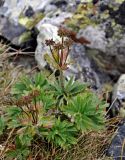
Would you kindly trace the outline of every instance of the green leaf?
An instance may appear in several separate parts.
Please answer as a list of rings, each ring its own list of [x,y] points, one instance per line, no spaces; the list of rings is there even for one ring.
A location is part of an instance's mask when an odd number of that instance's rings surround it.
[[[29,146],[31,144],[32,138],[33,140],[35,133],[36,135],[36,131],[34,126],[27,126],[25,127],[21,127],[23,128],[19,129],[17,133],[19,138],[18,140],[21,145],[24,146]]]
[[[69,122],[65,121],[62,121],[58,118],[55,122],[54,126],[51,129],[47,137],[48,141],[53,142],[55,145],[60,146],[64,149],[65,149],[71,146],[72,145],[77,143],[76,136],[77,131],[73,124]]]
[[[11,159],[15,159],[15,158],[19,160],[26,160],[30,152],[28,148],[24,146],[25,147],[21,147],[20,149],[11,150],[7,152],[7,156],[10,160],[11,157]]]
[[[96,130],[100,129],[104,127],[105,118],[104,117],[105,113],[104,111],[106,106],[101,104],[101,102],[95,94],[91,92],[87,92],[75,97],[74,99],[70,101],[68,105],[63,107],[62,109],[65,114],[71,116],[71,118],[73,118],[77,128],[78,128],[78,130],[86,131],[89,130]]]
[[[12,159],[15,158],[19,160],[26,160],[26,159],[30,152],[28,146],[24,145],[23,146],[20,140],[18,134],[15,139],[15,142],[16,148],[8,151],[7,153],[7,157],[10,159],[11,157]]]
[[[58,64],[51,56],[52,55],[46,54],[44,56],[45,61],[49,64],[51,64],[54,68],[58,70],[59,69],[60,69],[59,65]]]
[[[16,119],[12,119],[8,122],[7,126],[8,124],[8,129],[13,128],[20,127],[21,125],[20,121],[19,120],[15,118]]]
[[[1,116],[0,119],[0,134],[1,136],[5,127],[5,120],[3,116]]]
[[[54,83],[51,82],[48,88],[49,91],[50,89],[50,93],[52,93],[56,99],[57,101],[57,106],[61,106],[64,105],[65,102],[68,102],[68,98],[70,98],[70,99],[78,94],[82,93],[86,88],[87,86],[87,84],[83,84],[77,81],[74,81],[74,79],[72,76],[69,81],[65,80],[64,81],[64,88],[61,87],[61,85],[60,80],[55,80]]]
[[[36,89],[40,90],[44,90],[45,86],[47,86],[47,84],[48,84],[46,79],[42,73],[38,73],[33,76],[35,77],[23,76],[20,81],[16,83],[12,89],[12,94],[16,96],[18,98],[22,96],[23,94],[24,96],[27,91],[29,92],[32,91]]]
[[[41,125],[45,128],[52,128],[52,127],[55,123],[55,117],[53,116],[44,116],[40,118],[40,123],[39,121],[40,125]]]
[[[10,107],[6,109],[6,113],[8,117],[15,118],[18,116],[20,116],[20,115],[22,111],[19,107],[14,106],[10,106]]]

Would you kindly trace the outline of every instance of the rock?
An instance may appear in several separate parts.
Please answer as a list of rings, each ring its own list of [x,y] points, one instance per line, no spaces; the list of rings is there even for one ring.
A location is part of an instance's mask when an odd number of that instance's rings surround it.
[[[55,0],[50,3],[56,6],[56,7],[61,9],[61,10],[66,12],[67,11],[74,13],[76,11],[77,1],[78,0]]]
[[[46,15],[49,13],[50,14],[54,13],[59,9],[54,5],[52,4],[48,4],[45,9],[44,12],[45,16]]]
[[[21,13],[28,9],[28,11],[30,6],[35,13],[39,11],[45,11],[46,14],[47,12],[46,13],[48,6],[51,7],[50,12],[54,9],[63,5],[69,4],[66,6],[75,5],[75,1],[71,3],[71,0],[67,0],[70,2],[64,1],[66,2],[63,2],[59,0],[53,2],[53,0],[34,0],[36,1],[32,0],[19,0],[21,1],[15,0],[5,0],[4,6],[0,7],[0,14],[1,14],[7,17],[12,21],[17,24],[18,23],[18,19]],[[66,7],[65,8],[66,10]]]
[[[92,87],[95,89],[99,88],[101,85],[100,80],[98,75],[93,68],[92,65],[91,61],[86,54],[86,51],[85,46],[82,45],[77,43],[74,43],[72,47],[69,56],[70,54],[70,59],[73,60],[74,63],[70,65],[69,66],[68,70],[66,70],[66,74],[65,72],[66,77],[70,77],[73,76],[77,79],[78,79],[83,82],[88,82],[91,86]]]
[[[18,46],[18,37],[23,33],[26,31],[25,27],[24,27],[20,25],[15,25],[11,23],[8,19],[9,18],[4,17],[0,17],[0,23],[1,21],[0,28],[0,35],[6,38],[14,44],[17,44]]]
[[[28,1],[23,0],[17,1],[19,0],[5,0],[5,2],[0,8],[1,21],[0,28],[0,35],[8,40],[13,44],[18,46],[31,47],[33,46],[35,50],[36,46],[36,42],[37,32],[32,33],[34,32],[31,31],[35,31],[37,30],[33,28],[38,28],[39,31],[40,26],[46,23],[47,23],[58,26],[67,18],[71,17],[73,15],[69,12],[62,12],[60,8],[59,10],[56,6],[57,5],[58,6],[60,2],[60,6],[61,5],[61,1],[59,2],[58,0],[56,5],[52,4],[54,5],[51,4],[52,0],[45,0],[47,1],[41,0],[26,0]],[[44,17],[43,12],[46,14],[45,18],[42,17]],[[32,41],[33,43],[33,44],[31,43]],[[23,45],[22,43],[23,41]]]
[[[10,20],[8,18],[4,17],[0,17],[0,23],[1,21],[0,28],[0,35],[5,38],[13,44],[17,46],[19,46],[23,48],[27,48],[32,49],[30,48],[34,49],[36,47],[36,43],[37,31],[33,29],[30,31],[29,31],[23,26],[19,24],[15,25],[14,23],[10,22]]]
[[[31,6],[29,6],[25,12],[25,16],[28,17],[32,17],[35,13]]]
[[[57,42],[61,39],[60,38],[57,34],[58,28],[56,26],[49,24],[42,24],[41,26],[40,24],[38,28],[40,33],[39,34],[37,38],[37,47],[35,53],[35,58],[39,66],[39,68],[43,69],[47,64],[44,59],[45,52],[46,53],[50,53],[49,47],[46,46],[45,41],[46,40],[54,38],[52,39]]]
[[[112,100],[114,100],[116,98],[120,99],[118,100],[123,100],[124,102],[125,98],[125,74],[122,74],[118,80],[118,81],[115,86],[114,89],[113,93],[113,97]]]
[[[58,7],[56,8],[63,8],[67,6],[68,5],[66,0],[57,0],[56,2],[56,0],[50,3],[53,4],[56,6]]]
[[[98,27],[97,27],[90,26],[86,27],[86,29],[80,30],[78,34],[78,37],[82,36],[84,37],[91,42],[88,46],[88,47],[93,49],[97,49],[103,52],[107,51],[106,50],[107,41],[105,37],[105,32]]]
[[[123,123],[118,129],[113,137],[112,141],[107,151],[107,156],[114,158],[112,159],[115,160],[122,160],[120,159],[124,160],[125,158],[125,123]]]
[[[43,14],[41,13],[35,13],[32,7],[28,6],[28,2],[27,1],[27,6],[24,5],[26,5],[26,1],[25,3],[20,3],[20,1],[13,1],[15,0],[8,1],[6,0],[3,6],[4,7],[0,7],[0,12],[1,16],[0,17],[1,24],[0,25],[0,36],[7,39],[9,41],[13,44],[22,48],[28,48],[34,50],[36,47],[36,38],[38,33],[36,29],[35,30],[35,25],[43,18]],[[5,8],[5,11],[1,13],[2,12]]]
[[[28,9],[30,5],[31,8],[32,6],[33,11],[36,12],[40,10],[44,10],[45,8],[52,0],[45,0],[47,1],[41,0],[19,0],[21,1],[15,0],[5,0],[5,2],[2,8],[0,8],[0,10],[4,10],[2,9],[6,8],[6,10],[3,14],[4,16],[9,17],[10,20],[16,22],[14,23],[18,23],[18,20],[19,16],[22,12],[23,11],[25,10],[23,9]]]
[[[71,18],[72,17],[72,13],[66,12],[62,12],[61,10],[58,10],[51,12],[46,15],[43,19],[43,21],[42,19],[38,25],[39,26],[46,23],[49,24],[56,25],[54,26],[59,26],[64,22],[66,18]]]
[[[125,97],[125,74],[122,74],[119,78],[117,83],[115,84],[112,95],[112,103],[110,108],[111,108],[109,113],[111,114],[111,117],[114,117],[118,115],[119,113],[119,116],[124,117],[125,117],[125,112],[124,114],[125,110],[124,111],[125,103],[124,105]]]
[[[111,9],[109,7],[109,13],[112,19],[113,18],[114,19],[116,23],[124,26],[125,24],[125,1],[123,1],[119,6],[117,10]]]
[[[102,53],[100,53],[100,57],[101,55],[102,59],[105,59],[105,61],[107,64],[108,66],[109,64],[107,72],[111,75],[119,76],[122,73],[124,73],[125,61],[125,36],[124,33],[120,39],[110,39],[108,44],[106,48],[106,52]],[[120,34],[119,35],[120,37]],[[102,55],[103,54],[105,55]]]
[[[95,27],[89,26],[85,29],[83,29],[79,31],[78,36],[83,36],[91,42],[87,47],[86,53],[93,59],[101,72],[103,72],[108,75],[115,78],[119,76],[120,76],[121,73],[124,73],[125,63],[125,33],[121,32],[118,30],[115,31],[118,33],[114,33],[120,37],[117,37],[113,36],[110,38],[106,38],[105,29],[101,27]]]
[[[1,0],[0,3],[0,7],[4,5],[4,0]]]

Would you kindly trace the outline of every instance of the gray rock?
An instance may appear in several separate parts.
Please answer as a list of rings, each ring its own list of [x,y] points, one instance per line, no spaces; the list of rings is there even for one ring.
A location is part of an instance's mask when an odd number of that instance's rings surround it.
[[[115,134],[109,147],[107,151],[107,156],[109,156],[113,158],[113,160],[125,160],[125,146],[124,148],[125,144],[124,146],[125,140],[125,123],[120,126],[119,127]]]
[[[51,24],[56,26],[60,26],[62,22],[63,23],[64,22],[66,18],[71,18],[73,14],[68,12],[63,12],[60,10],[55,10],[53,11],[52,11],[46,14],[46,16],[42,19],[38,25],[38,26],[42,26],[40,25],[47,23],[47,24]]]
[[[1,8],[0,6],[0,13],[1,17],[0,18],[1,22],[0,27],[0,35],[7,39],[8,40],[15,45],[20,46],[22,43],[22,41],[25,43],[29,43],[31,41],[32,42],[37,35],[37,32],[33,33],[33,32],[29,30],[36,28],[35,27],[41,32],[42,31],[38,28],[41,28],[41,25],[45,24],[50,24],[58,26],[63,22],[64,22],[65,18],[73,17],[71,16],[73,15],[69,12],[63,12],[54,5],[51,4],[52,0],[45,0],[47,1],[41,0],[26,0],[28,1],[22,0],[5,0],[5,2]],[[43,18],[41,14],[42,12],[40,11],[44,11],[45,17]],[[28,27],[32,26],[34,27],[30,28]],[[35,22],[35,18],[36,16],[36,20]],[[23,39],[25,40],[23,41],[22,39]],[[36,43],[37,42],[33,43],[36,44]],[[26,46],[29,47],[31,46]]]
[[[67,78],[68,77],[74,76],[77,80],[78,79],[83,82],[87,82],[93,87],[99,88],[101,84],[100,81],[100,80],[98,75],[92,67],[91,61],[86,54],[86,51],[85,46],[80,44],[74,43],[72,47],[69,56],[70,54],[70,59],[74,61],[74,63],[70,65],[69,66],[69,67],[65,74]]]
[[[119,30],[117,31],[119,36],[119,39],[118,37],[106,38],[105,36],[105,32],[104,28],[88,26],[86,29],[79,30],[78,37],[83,36],[91,42],[89,45],[87,45],[88,48],[86,52],[95,62],[100,70],[108,75],[113,76],[117,76],[117,77],[122,73],[124,73],[125,63],[125,34],[119,32]]]
[[[98,27],[89,26],[87,27],[85,28],[87,29],[81,30],[79,31],[78,36],[79,37],[83,36],[84,37],[91,42],[88,46],[88,47],[93,49],[97,49],[103,52],[107,51],[106,50],[107,41],[105,37],[105,32]]]
[[[119,116],[124,117],[125,117],[125,103],[124,105],[125,97],[125,74],[122,74],[119,78],[117,83],[115,84],[112,95],[112,103],[110,107],[110,112],[113,117],[117,116],[119,113]]]
[[[117,98],[120,100],[125,100],[125,74],[122,74],[119,79],[114,88],[113,95],[113,101],[116,97]]]
[[[20,14],[21,14],[23,10],[29,8],[27,7],[31,6],[35,12],[39,10],[41,10],[45,9],[45,7],[53,0],[34,0],[36,1],[32,0],[5,0],[5,2],[3,6],[3,8],[6,8],[7,10],[8,11],[4,12],[4,16],[10,17],[8,18],[16,23],[18,23],[18,19]]]
[[[60,38],[57,34],[58,28],[56,26],[49,24],[42,24],[41,26],[40,24],[38,28],[40,33],[39,34],[37,38],[37,47],[35,53],[35,58],[39,66],[39,68],[43,69],[47,64],[44,59],[44,55],[47,53],[50,54],[50,52],[49,47],[46,46],[45,41],[46,40],[54,38],[52,39],[57,42],[61,39]]]
[[[56,3],[55,1],[51,6],[51,2],[53,2],[53,0],[34,0],[36,1],[32,0],[5,0],[4,6],[0,7],[0,14],[5,16],[9,18],[12,21],[17,24],[18,23],[18,19],[21,13],[25,10],[29,8],[29,6],[33,8],[34,12],[42,11],[46,11],[45,12],[46,15],[47,11],[51,12],[53,10],[54,12],[57,7],[56,8],[56,4],[55,6],[54,3]],[[71,2],[72,1],[68,0],[70,2],[67,2],[68,6],[74,5],[76,4],[75,1]],[[62,2],[58,0],[57,0],[57,4],[58,3]]]
[[[121,75],[118,80],[116,84],[114,86],[112,93],[112,100],[111,100],[112,102],[108,112],[111,117],[120,116],[118,117],[125,118],[125,74],[121,74]]]
[[[17,46],[19,46],[23,48],[27,48],[32,49],[30,48],[35,49],[32,47],[36,47],[35,44],[36,46],[36,41],[37,31],[35,29],[30,31],[29,31],[23,26],[19,24],[15,24],[10,21],[7,17],[0,16],[0,36],[4,37],[5,38],[13,44]]]
[[[0,35],[6,38],[14,44],[17,45],[19,45],[18,40],[19,36],[26,31],[25,27],[22,26],[18,24],[19,25],[15,25],[8,20],[8,18],[4,17],[0,17],[0,23],[1,21],[0,28]]]

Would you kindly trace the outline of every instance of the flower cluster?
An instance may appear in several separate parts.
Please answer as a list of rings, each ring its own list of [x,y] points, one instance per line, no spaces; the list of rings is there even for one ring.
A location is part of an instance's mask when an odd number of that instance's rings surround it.
[[[76,34],[75,32],[62,27],[60,27],[58,31],[58,36],[60,36],[61,40],[62,41],[57,43],[53,40],[54,39],[46,40],[46,42],[45,42],[47,46],[49,46],[52,56],[55,62],[59,67],[58,69],[65,70],[69,67],[68,66],[67,60],[70,50],[70,46],[72,46],[73,42],[84,44],[90,44],[90,42],[83,37],[77,38]]]
[[[25,96],[23,96],[17,100],[15,101],[15,105],[19,106],[20,107],[24,106],[28,104],[31,104],[32,100],[41,94],[40,93],[38,90],[33,90],[32,92]]]

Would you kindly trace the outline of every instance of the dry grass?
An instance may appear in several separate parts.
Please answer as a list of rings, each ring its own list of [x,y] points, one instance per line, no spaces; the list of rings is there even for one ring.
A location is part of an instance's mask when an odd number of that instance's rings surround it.
[[[107,124],[107,128],[99,132],[96,132],[92,131],[88,133],[80,135],[78,139],[78,144],[73,147],[67,151],[62,151],[61,149],[57,149],[51,146],[49,145],[51,144],[45,144],[45,141],[44,143],[40,140],[36,140],[33,145],[32,148],[32,155],[35,155],[31,157],[34,159],[32,160],[112,160],[112,158],[108,157],[106,157],[105,152],[106,154],[106,150],[111,142],[112,137],[117,128],[117,125],[120,123],[121,119],[122,118],[117,117],[115,118],[113,118],[107,121],[106,126]],[[50,149],[51,147],[51,151]]]
[[[4,102],[9,101],[9,98],[11,90],[12,85],[22,76],[20,75],[27,74],[34,74],[32,73],[36,72],[37,66],[34,65],[36,65],[33,53],[24,52],[20,50],[17,50],[12,48],[8,45],[4,44],[1,42],[0,43],[0,78],[0,114],[2,113],[1,108],[3,108],[4,104]],[[10,51],[11,49],[11,53]],[[29,55],[31,56],[28,56]]]
[[[108,121],[107,122],[107,128],[102,131],[98,132],[88,132],[90,133],[80,135],[78,139],[78,144],[73,147],[67,151],[64,151],[60,149],[57,149],[44,142],[40,139],[36,139],[33,143],[31,149],[31,155],[32,159],[30,158],[27,160],[111,160],[111,158],[106,157],[105,154],[107,146],[109,145],[111,141],[111,137],[112,137],[116,129],[116,124],[120,123],[120,118],[115,118]],[[24,73],[29,73],[29,71],[27,72],[26,69],[19,65],[14,67],[13,63],[8,62],[10,57],[15,56],[16,56],[17,59],[17,51],[9,56],[8,52],[9,50],[8,46],[4,46],[5,50],[4,49],[0,55],[0,115],[3,114],[2,109],[4,107],[4,102],[9,100],[8,99],[10,94],[11,88],[12,85],[17,81],[20,76]],[[0,141],[0,145],[4,143],[4,140],[8,138],[9,132],[8,135],[4,135],[4,137],[1,137]],[[11,144],[8,145],[11,146]],[[32,72],[32,67],[31,70]]]

